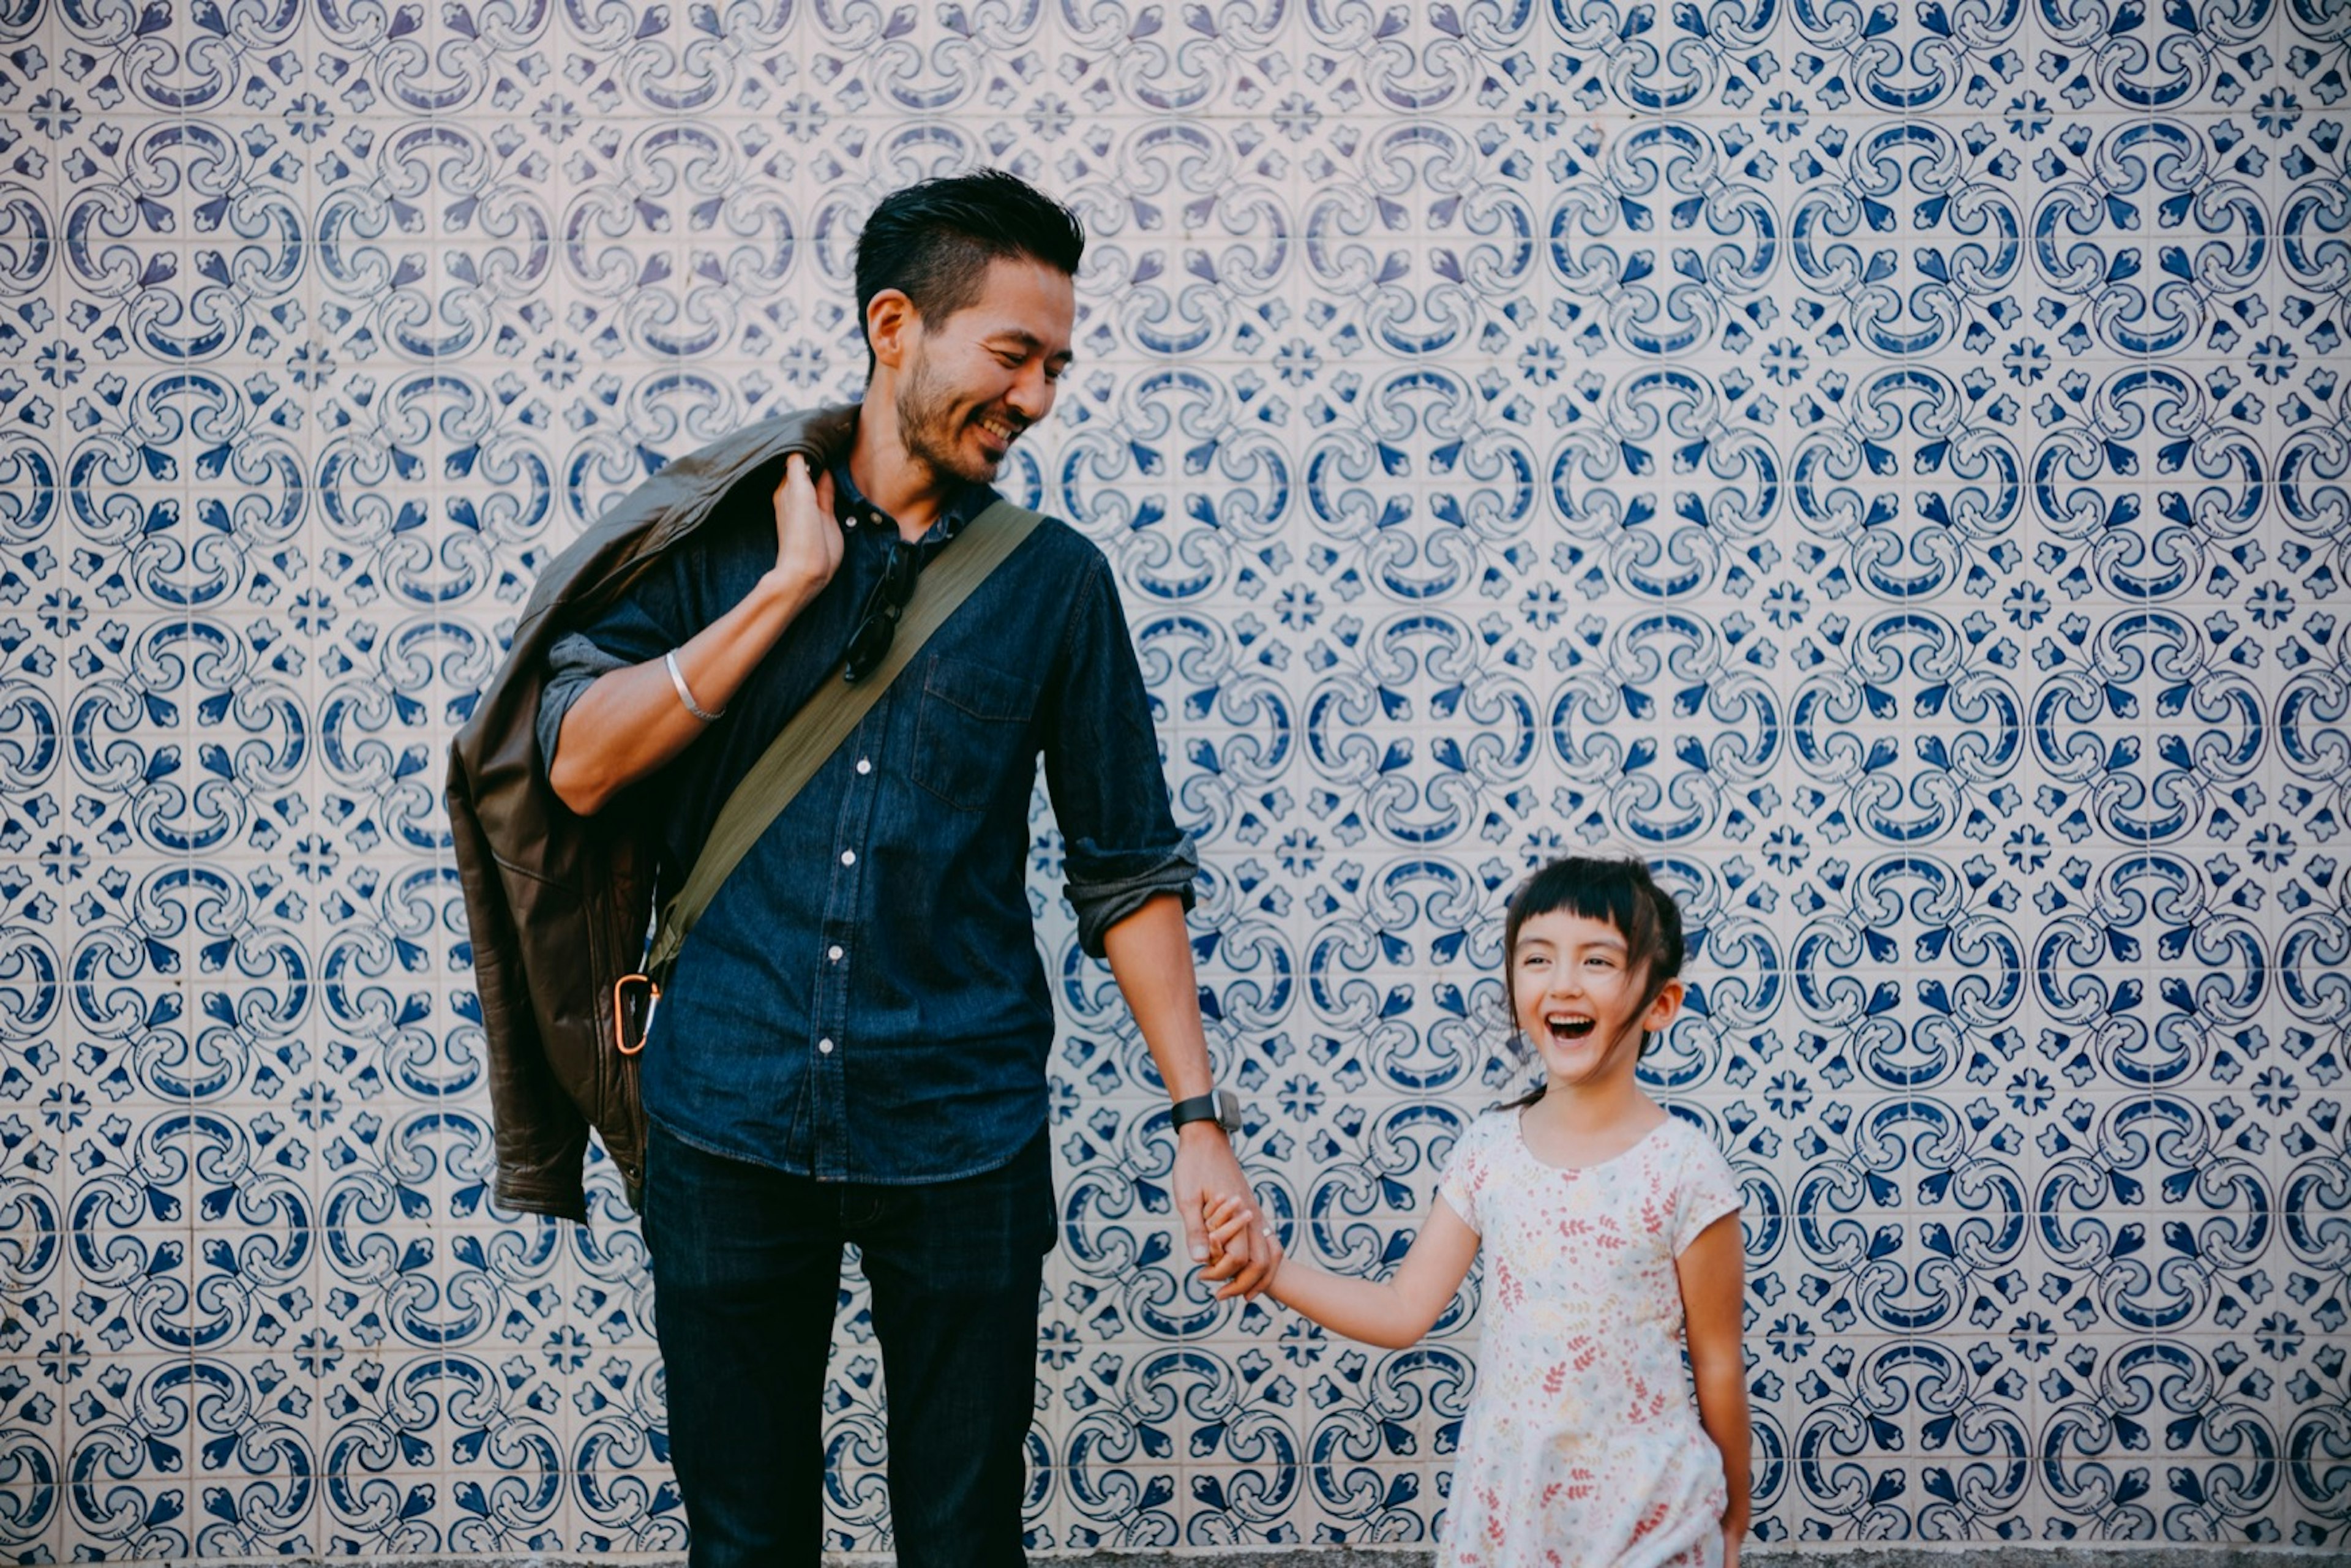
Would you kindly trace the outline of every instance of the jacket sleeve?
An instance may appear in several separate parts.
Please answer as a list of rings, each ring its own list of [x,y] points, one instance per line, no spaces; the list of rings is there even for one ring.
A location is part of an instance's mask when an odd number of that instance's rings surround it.
[[[455,852],[466,908],[475,984],[486,1036],[494,1045],[488,1055],[488,1083],[496,1160],[494,1197],[505,1207],[582,1220],[588,1217],[581,1173],[590,1129],[584,1114],[556,1078],[540,1034],[520,956],[524,950],[461,756],[453,755],[446,789]]]
[[[1149,697],[1107,562],[1095,555],[1075,601],[1049,691],[1044,741],[1046,778],[1064,843],[1068,896],[1078,913],[1080,946],[1092,956],[1102,956],[1106,932],[1156,895],[1174,894],[1191,909],[1199,862],[1193,842],[1173,821]]]

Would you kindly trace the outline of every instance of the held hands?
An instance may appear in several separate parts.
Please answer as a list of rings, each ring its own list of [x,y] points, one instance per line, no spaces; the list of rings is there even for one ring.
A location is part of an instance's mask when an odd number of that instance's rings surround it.
[[[1182,1221],[1191,1259],[1207,1282],[1223,1285],[1217,1295],[1252,1297],[1264,1289],[1279,1253],[1261,1228],[1237,1230],[1222,1252],[1213,1255],[1204,1217],[1211,1201],[1227,1200],[1255,1222],[1257,1211],[1249,1183],[1225,1134],[1210,1123],[1189,1124],[1178,1133],[1174,1177],[1176,1207]]]
[[[844,557],[844,538],[834,515],[834,486],[830,472],[819,476],[811,482],[807,460],[797,453],[788,458],[785,476],[774,493],[773,502],[778,540],[777,562],[770,576],[778,585],[797,596],[811,598],[830,581]]]
[[[1269,1260],[1259,1288],[1270,1289],[1277,1276],[1285,1253],[1269,1226],[1262,1225],[1254,1208],[1228,1194],[1207,1200],[1204,1216],[1210,1249],[1210,1260],[1202,1274],[1210,1281],[1224,1279],[1249,1258],[1252,1239]],[[1215,1293],[1217,1300],[1242,1293],[1238,1277],[1223,1284]]]

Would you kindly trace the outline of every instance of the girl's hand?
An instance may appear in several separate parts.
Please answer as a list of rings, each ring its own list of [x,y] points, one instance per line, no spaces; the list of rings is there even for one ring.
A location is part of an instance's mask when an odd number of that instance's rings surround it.
[[[1204,1217],[1213,1254],[1222,1254],[1235,1239],[1241,1236],[1248,1222],[1248,1210],[1238,1199],[1229,1195],[1209,1197],[1204,1204]]]
[[[1214,1260],[1229,1250],[1246,1249],[1246,1228],[1254,1222],[1251,1210],[1234,1197],[1228,1196],[1212,1199],[1205,1206],[1204,1217]],[[1272,1260],[1265,1279],[1270,1286],[1284,1255],[1270,1227],[1263,1231],[1263,1242]],[[1236,1281],[1228,1281],[1214,1292],[1217,1300],[1241,1293]]]
[[[1743,1532],[1735,1532],[1726,1526],[1724,1532],[1725,1547],[1722,1568],[1739,1568],[1740,1545]]]

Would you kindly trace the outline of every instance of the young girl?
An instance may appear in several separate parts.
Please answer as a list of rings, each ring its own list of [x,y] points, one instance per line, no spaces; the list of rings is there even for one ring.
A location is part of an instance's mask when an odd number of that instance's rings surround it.
[[[1511,900],[1505,930],[1511,1014],[1541,1061],[1546,1079],[1530,1096],[1476,1120],[1455,1145],[1427,1223],[1391,1279],[1382,1282],[1332,1275],[1290,1258],[1280,1261],[1268,1289],[1275,1299],[1341,1334],[1395,1349],[1417,1341],[1446,1309],[1483,1243],[1489,1251],[1477,1390],[1460,1440],[1443,1548],[1451,1568],[1734,1567],[1749,1520],[1749,1428],[1741,1345],[1743,1279],[1739,1190],[1725,1160],[1702,1132],[1668,1113],[1637,1087],[1635,1066],[1649,1037],[1667,1027],[1683,998],[1680,913],[1639,862],[1570,857],[1544,866]],[[1238,1236],[1249,1213],[1227,1201],[1207,1213],[1219,1242]],[[1698,1401],[1693,1414],[1680,1354],[1685,1335]]]

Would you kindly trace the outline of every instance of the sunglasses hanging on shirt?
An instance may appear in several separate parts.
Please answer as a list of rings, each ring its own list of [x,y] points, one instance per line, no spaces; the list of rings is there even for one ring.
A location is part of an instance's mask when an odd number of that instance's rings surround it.
[[[883,572],[869,594],[857,626],[850,639],[844,657],[843,678],[852,684],[871,674],[887,654],[899,622],[911,598],[920,570],[920,547],[894,538],[890,544]]]

